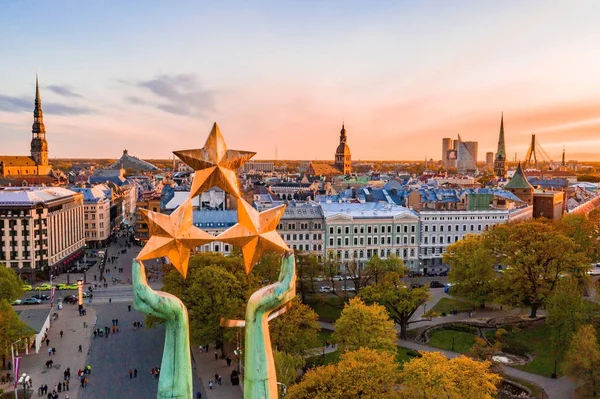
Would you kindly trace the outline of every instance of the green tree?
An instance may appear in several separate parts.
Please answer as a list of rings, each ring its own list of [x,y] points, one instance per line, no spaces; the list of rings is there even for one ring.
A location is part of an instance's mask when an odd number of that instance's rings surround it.
[[[190,324],[190,338],[193,345],[205,345],[210,342],[216,342],[218,348],[222,350],[222,356],[225,356],[224,345],[226,338],[226,333],[234,334],[233,330],[221,327],[220,322],[221,318],[232,319],[243,318],[245,304],[252,291],[251,285],[243,272],[235,274],[228,270],[232,270],[240,259],[230,259],[217,254],[200,254],[191,258],[187,278],[183,279],[180,273],[173,270],[165,275],[163,290],[179,297],[188,309]]]
[[[304,357],[298,354],[294,355],[276,350],[273,350],[277,376],[277,381],[282,383],[289,387],[295,383],[298,379],[298,372],[306,364]]]
[[[549,296],[545,307],[547,312],[546,323],[551,327],[551,336],[552,346],[555,351],[555,356],[559,357],[571,340],[572,335],[584,321],[586,314],[586,305],[580,284],[575,280],[570,278],[566,278],[559,281],[558,285],[554,292]]]
[[[396,332],[394,328],[394,322],[391,320],[384,307],[377,304],[367,305],[359,298],[352,298],[342,311],[340,317],[334,324],[335,328],[332,338],[338,345],[340,350],[355,350],[362,347],[377,350],[396,351]]]
[[[401,279],[401,274],[392,272],[387,274],[379,283],[368,286],[361,291],[360,296],[368,303],[376,302],[384,306],[387,310],[390,316],[400,327],[400,337],[405,340],[410,318],[419,307],[426,302],[429,297],[429,291],[427,287],[415,288],[408,288]]]
[[[591,325],[582,325],[577,329],[576,333],[572,336],[570,344],[563,363],[563,369],[566,374],[574,378],[579,379],[591,386],[592,394],[593,398],[597,396],[598,388],[600,381],[600,349],[595,328]]]
[[[345,352],[337,364],[318,367],[308,371],[300,382],[290,387],[287,392],[286,399],[346,399],[350,398],[373,399],[396,399],[401,397],[395,388],[398,381],[398,365],[394,362],[394,354],[362,348],[356,351]]]
[[[11,344],[19,339],[30,336],[32,332],[30,328],[22,322],[17,314],[10,304],[7,299],[3,298],[0,301],[0,354],[2,355],[3,369],[6,365],[6,359],[11,351]]]
[[[585,278],[585,270],[590,267],[584,254],[577,251],[577,246],[572,240],[553,228],[552,224],[534,221],[504,224],[496,226],[485,234],[484,240],[486,244],[500,263],[507,265],[498,281],[498,302],[518,306],[526,306],[531,308],[530,317],[535,318],[537,314],[537,309],[545,304],[548,297],[555,289],[560,278],[567,275],[580,279]]]
[[[19,298],[23,295],[23,282],[13,269],[9,267],[7,267],[0,263],[0,300],[5,299],[10,302],[15,300]]]
[[[300,252],[296,252],[296,261],[297,279],[300,290],[302,301],[305,302],[307,292],[314,292],[314,284],[315,280],[322,272],[323,267],[314,254],[308,254]]]
[[[354,284],[357,294],[371,283],[378,284],[380,280],[384,278],[389,273],[395,273],[404,276],[405,272],[405,268],[402,259],[393,255],[385,259],[380,258],[376,253],[367,262],[364,268],[356,262],[350,262],[347,266],[349,275]]]
[[[440,352],[421,352],[422,356],[405,363],[401,375],[403,398],[454,399],[468,398],[473,399],[492,399],[497,391],[497,386],[501,381],[501,377],[489,371],[491,363],[487,361],[481,362],[463,356],[453,359],[449,359]]]
[[[485,303],[492,296],[496,274],[493,268],[494,262],[494,257],[488,247],[484,246],[484,237],[480,235],[468,235],[467,237],[448,246],[447,250],[443,255],[443,262],[450,266],[450,271],[448,277],[449,281],[457,285],[452,288],[453,294],[466,298],[471,301],[479,304],[481,308],[485,307]]]
[[[572,239],[576,246],[577,251],[585,254],[588,262],[596,261],[596,255],[598,251],[599,242],[598,239],[599,235],[595,233],[595,226],[586,214],[570,214],[565,216],[556,222],[555,223],[555,228],[566,236]]]
[[[312,308],[300,302],[298,299],[294,299],[292,306],[288,311],[271,321],[269,325],[271,340],[273,347],[280,351],[285,352],[291,355],[304,355],[311,349],[319,346],[318,333],[321,329],[318,320],[318,316]]]

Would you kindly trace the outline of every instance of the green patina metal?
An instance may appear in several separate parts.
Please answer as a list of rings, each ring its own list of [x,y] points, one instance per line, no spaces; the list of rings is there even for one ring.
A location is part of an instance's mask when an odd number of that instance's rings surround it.
[[[277,380],[268,324],[269,320],[282,312],[295,296],[296,279],[295,258],[293,254],[287,254],[282,260],[280,274],[278,282],[262,288],[255,292],[249,300],[246,311],[245,324],[246,350],[244,384],[244,398],[249,399],[274,399],[278,398],[277,389]]]
[[[165,321],[166,330],[164,348],[161,366],[157,399],[192,399],[193,395],[188,316],[187,309],[180,299],[170,294],[159,291],[155,291],[148,286],[144,265],[135,259],[133,261],[132,274],[135,309],[146,314],[152,315]]]

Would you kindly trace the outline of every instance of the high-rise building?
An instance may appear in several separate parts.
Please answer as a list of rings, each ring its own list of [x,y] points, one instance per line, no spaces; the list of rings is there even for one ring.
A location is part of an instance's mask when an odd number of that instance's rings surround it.
[[[456,167],[456,162],[457,156],[456,149],[457,149],[455,145],[456,141],[449,138],[442,138],[442,163],[446,169]]]
[[[477,169],[477,160],[478,142],[469,141],[463,142],[459,134],[458,138],[457,157],[457,163],[458,173],[463,174],[476,173]]]
[[[493,167],[494,165],[494,153],[492,152],[487,152],[486,155],[486,166],[489,167]]]
[[[42,272],[48,280],[50,274],[56,275],[67,270],[78,258],[82,257],[85,246],[84,215],[84,195],[59,187],[7,187],[0,190],[0,263],[13,268],[24,280],[34,284],[36,272]]]
[[[347,140],[346,131],[343,123],[340,133],[340,143],[336,149],[335,160],[335,166],[339,169],[341,173],[347,175],[352,173],[351,155],[349,147],[346,142]]]
[[[43,120],[43,114],[38,79],[36,75],[36,91],[34,111],[34,122],[32,126],[32,137],[30,149],[30,156],[0,156],[0,176],[14,177],[15,176],[33,176],[48,175],[51,169],[48,160],[48,144],[46,138],[46,132]]]
[[[494,172],[497,177],[501,178],[505,178],[507,174],[506,152],[505,145],[504,131],[503,120],[503,113],[501,119],[500,131],[499,135],[498,144],[498,148],[496,153],[496,157],[494,163]]]

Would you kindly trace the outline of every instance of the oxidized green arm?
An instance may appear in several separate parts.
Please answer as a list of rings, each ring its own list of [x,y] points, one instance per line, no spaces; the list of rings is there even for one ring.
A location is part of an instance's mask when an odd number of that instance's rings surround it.
[[[296,277],[295,268],[295,258],[291,252],[284,256],[282,260],[279,282],[262,288],[252,295],[247,306],[245,323],[246,327],[246,349],[244,387],[244,397],[254,399],[261,399],[266,398],[273,399],[277,398],[277,382],[270,337],[268,326],[268,319],[270,314],[275,311],[280,312],[295,296]]]
[[[155,316],[165,321],[166,332],[157,397],[161,399],[191,399],[193,394],[192,385],[192,378],[187,309],[177,297],[161,291],[155,291],[148,287],[144,265],[134,258],[132,268],[132,276],[134,296],[134,306],[138,311]]]

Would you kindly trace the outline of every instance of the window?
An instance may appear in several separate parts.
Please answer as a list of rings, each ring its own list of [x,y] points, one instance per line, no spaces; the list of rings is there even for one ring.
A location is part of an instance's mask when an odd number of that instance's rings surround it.
[[[378,245],[378,237],[373,237],[373,243],[374,245]]]
[[[409,237],[405,236],[403,238],[403,244],[406,245],[408,244],[408,238]]]
[[[345,228],[345,234],[349,234],[349,228],[347,225]]]
[[[378,226],[374,226],[374,231],[373,229],[374,233],[378,233]]]
[[[369,245],[370,247],[372,239],[371,237],[367,237],[367,245]],[[361,240],[362,242],[362,239]]]
[[[415,236],[411,236],[411,244],[415,244]]]
[[[412,225],[411,228],[411,232],[414,233],[416,228],[415,225]]]
[[[372,226],[367,226],[367,232],[368,234],[372,233]],[[361,232],[362,234],[362,231]]]
[[[408,233],[408,226],[406,225],[404,225],[403,229],[404,233]]]
[[[329,241],[329,246],[332,247],[333,247],[334,243],[334,239],[332,238],[330,238]]]
[[[430,226],[426,225],[424,227],[424,231],[427,232],[429,231],[428,227]]]
[[[435,244],[436,242],[436,237],[434,236],[430,239],[432,240],[432,244]]]
[[[392,229],[392,227],[393,226],[389,225],[387,227],[387,233],[391,233]]]
[[[329,229],[329,234],[333,235],[334,233],[334,229],[335,228],[331,227]]]
[[[424,237],[423,240],[424,238],[424,244],[428,244],[428,237]]]
[[[349,239],[350,238],[346,237],[344,239],[344,245],[347,246],[349,245]]]
[[[343,228],[339,227],[337,229],[337,233],[339,236],[342,232],[342,229]]]
[[[337,238],[337,246],[341,246],[341,241],[342,243],[341,239],[342,238]]]

